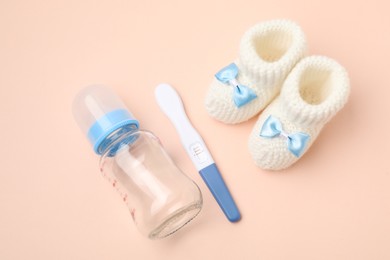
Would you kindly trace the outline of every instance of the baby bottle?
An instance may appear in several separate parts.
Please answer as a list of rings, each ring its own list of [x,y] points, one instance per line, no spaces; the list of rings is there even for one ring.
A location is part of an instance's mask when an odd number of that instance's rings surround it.
[[[202,205],[202,196],[198,186],[177,167],[162,146],[158,138],[149,131],[139,130],[139,123],[113,91],[105,86],[94,85],[85,88],[75,97],[72,110],[76,121],[92,145],[95,152],[100,156],[100,170],[103,175],[118,192],[129,209],[133,220],[139,231],[151,239],[163,238],[175,232],[191,220],[200,212]]]

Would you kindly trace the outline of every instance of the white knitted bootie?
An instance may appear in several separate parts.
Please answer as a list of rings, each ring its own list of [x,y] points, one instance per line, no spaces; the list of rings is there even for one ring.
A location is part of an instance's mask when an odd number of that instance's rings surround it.
[[[350,90],[349,81],[347,73],[343,67],[335,61],[329,58],[320,56],[311,56],[301,60],[290,73],[284,83],[280,94],[263,112],[260,116],[249,138],[249,149],[252,156],[258,166],[264,169],[276,170],[286,168],[294,163],[306,152],[317,137],[320,131],[323,127],[344,105],[348,98]]]
[[[225,123],[233,124],[242,122],[247,120],[254,116],[264,108],[280,91],[281,85],[285,78],[297,62],[305,55],[306,49],[306,42],[304,34],[300,27],[296,24],[287,20],[273,20],[255,25],[244,34],[241,41],[238,60],[219,71],[212,82],[205,100],[206,109],[210,116]]]

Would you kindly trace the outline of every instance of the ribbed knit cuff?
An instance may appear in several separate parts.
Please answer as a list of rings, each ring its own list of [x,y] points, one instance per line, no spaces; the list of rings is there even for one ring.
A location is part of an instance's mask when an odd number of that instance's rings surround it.
[[[239,66],[243,73],[252,80],[255,85],[262,86],[262,88],[271,88],[281,83],[294,66],[306,53],[306,42],[304,33],[298,25],[291,21],[287,20],[273,20],[266,22],[260,23],[254,26],[244,34],[241,41],[239,55]]]
[[[291,72],[284,83],[280,96],[281,104],[284,113],[291,122],[305,126],[313,126],[327,123],[347,102],[350,90],[349,83],[349,79],[346,70],[339,64],[335,61],[329,58],[321,56],[311,56],[301,60]]]

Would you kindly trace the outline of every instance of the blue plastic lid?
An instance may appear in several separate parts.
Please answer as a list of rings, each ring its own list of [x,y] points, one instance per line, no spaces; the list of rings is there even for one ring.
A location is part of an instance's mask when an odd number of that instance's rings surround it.
[[[138,121],[129,111],[122,101],[110,88],[100,85],[93,85],[85,88],[78,93],[74,100],[72,109],[74,117],[80,128],[85,134],[92,145],[95,153],[101,154],[105,151],[100,147],[111,134],[119,129],[131,130],[138,129],[139,125]]]

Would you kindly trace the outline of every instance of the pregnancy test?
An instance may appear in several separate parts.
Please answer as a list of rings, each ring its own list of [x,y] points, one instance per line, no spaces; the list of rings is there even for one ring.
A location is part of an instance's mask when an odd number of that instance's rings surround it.
[[[182,101],[180,97],[173,87],[167,84],[161,84],[156,87],[155,95],[157,102],[161,109],[174,125],[179,134],[182,143],[185,149],[193,163],[229,221],[234,222],[240,220],[241,216],[239,211],[221,175],[215,163],[202,138],[192,125],[186,115]]]

